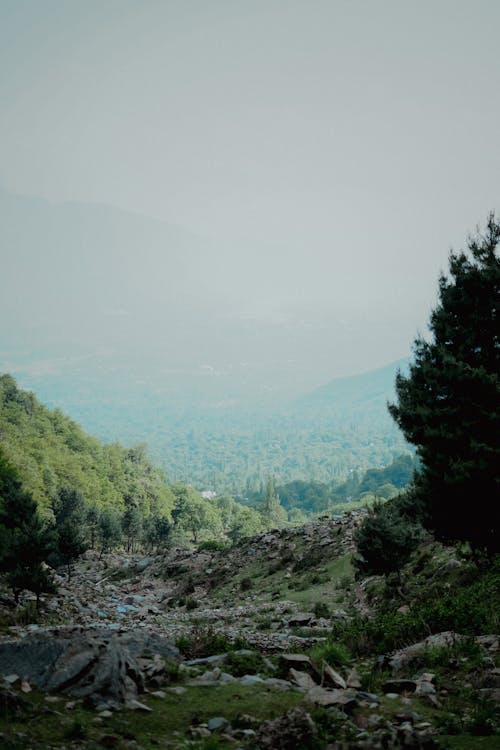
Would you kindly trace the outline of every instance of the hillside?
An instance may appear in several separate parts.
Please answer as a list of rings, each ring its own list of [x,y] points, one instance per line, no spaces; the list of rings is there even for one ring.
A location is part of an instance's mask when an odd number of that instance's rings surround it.
[[[25,489],[31,493],[41,509],[49,514],[55,497],[61,489],[70,487],[81,492],[88,506],[95,504],[99,508],[112,507],[121,510],[125,507],[125,498],[133,495],[144,516],[154,512],[169,516],[173,508],[175,498],[166,483],[166,478],[162,471],[154,467],[147,458],[143,446],[127,449],[117,444],[107,445],[88,435],[77,424],[58,409],[51,411],[38,402],[34,394],[19,389],[11,376],[3,374],[0,378],[0,447],[21,476]]]
[[[0,598],[0,661],[8,681],[0,691],[0,730],[9,750],[31,746],[61,748],[115,747],[128,750],[133,736],[134,747],[221,748],[236,740],[240,748],[326,750],[400,750],[495,750],[500,717],[494,703],[498,694],[498,637],[493,634],[498,603],[498,567],[479,572],[472,560],[457,558],[455,551],[427,539],[398,575],[355,580],[352,567],[353,535],[364,517],[353,513],[340,521],[323,521],[290,530],[265,532],[225,549],[174,549],[147,557],[88,552],[77,565],[71,585],[61,576],[57,595],[48,598],[37,622],[9,608],[5,596]],[[126,666],[120,671],[109,666],[119,660]]]

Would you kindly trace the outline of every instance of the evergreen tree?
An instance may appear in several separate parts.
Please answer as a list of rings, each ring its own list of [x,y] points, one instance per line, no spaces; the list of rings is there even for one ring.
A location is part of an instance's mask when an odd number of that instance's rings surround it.
[[[422,539],[423,531],[420,523],[409,518],[405,511],[406,503],[400,503],[399,497],[386,503],[377,503],[370,509],[369,513],[355,534],[355,539],[358,555],[354,560],[356,568],[363,574],[382,574],[399,570]]]
[[[499,373],[500,369],[499,311],[500,265],[497,249],[500,238],[500,226],[491,214],[485,233],[468,241],[469,253],[450,254],[449,276],[442,275],[439,281],[439,302],[430,319],[431,340],[417,338],[414,347],[414,360],[407,378],[399,373],[396,380],[397,402],[388,408],[407,439],[417,447],[420,464],[415,480],[419,499],[424,509],[424,521],[441,539],[469,541],[473,546],[495,550],[499,549],[498,521],[499,449],[498,445],[500,405]]]
[[[45,563],[53,544],[53,538],[50,531],[38,514],[36,504],[30,494],[24,491],[17,473],[0,448],[0,572],[7,574],[7,580],[14,593],[17,602],[22,590],[26,589],[36,594],[38,607],[40,593],[55,592],[54,583]]]
[[[118,546],[122,539],[122,526],[120,514],[115,508],[106,508],[100,513],[99,522],[97,533],[100,545],[100,556]]]
[[[78,489],[63,487],[59,492],[54,504],[54,512],[56,524],[57,554],[59,561],[67,566],[68,581],[71,577],[71,564],[88,548],[85,536],[85,530],[86,509],[82,493]]]

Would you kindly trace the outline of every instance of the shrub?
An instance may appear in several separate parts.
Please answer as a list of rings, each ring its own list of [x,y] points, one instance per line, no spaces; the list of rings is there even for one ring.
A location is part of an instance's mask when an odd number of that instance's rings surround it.
[[[352,657],[348,650],[344,644],[332,641],[326,641],[315,646],[308,651],[309,655],[313,661],[320,662],[323,660],[332,666],[339,667],[347,667],[352,661]]]
[[[381,574],[399,570],[422,540],[423,530],[419,522],[410,520],[402,511],[396,500],[382,504],[377,502],[370,510],[368,514],[355,534],[355,539],[358,555],[354,560],[355,567],[361,574]]]
[[[176,641],[176,646],[186,658],[191,659],[204,657],[240,649],[247,647],[247,643],[243,638],[239,638],[232,640],[226,635],[215,630],[213,626],[195,625],[189,633],[182,634]]]
[[[331,614],[329,607],[323,602],[316,602],[313,609],[314,614],[316,618],[329,618]]]
[[[257,652],[231,652],[224,658],[224,668],[231,674],[237,678],[246,674],[255,674],[268,672],[269,668],[261,654]]]
[[[240,589],[243,591],[247,591],[251,589],[252,589],[254,584],[252,579],[249,577],[244,577],[240,582]]]

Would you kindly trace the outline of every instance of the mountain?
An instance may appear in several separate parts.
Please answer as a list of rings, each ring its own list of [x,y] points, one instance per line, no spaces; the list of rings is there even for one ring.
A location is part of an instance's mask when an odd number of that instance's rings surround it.
[[[356,412],[361,411],[378,412],[383,417],[387,416],[386,402],[395,399],[395,381],[396,373],[400,370],[404,373],[408,370],[409,358],[402,358],[381,368],[347,377],[336,378],[322,386],[306,394],[297,400],[297,408],[305,413],[318,413],[342,411]]]

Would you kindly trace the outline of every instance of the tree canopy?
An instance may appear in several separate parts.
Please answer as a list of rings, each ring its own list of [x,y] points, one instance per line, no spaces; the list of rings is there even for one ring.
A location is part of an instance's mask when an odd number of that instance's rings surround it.
[[[424,522],[440,539],[469,541],[472,546],[497,550],[499,546],[498,527],[498,493],[500,456],[498,443],[500,404],[499,374],[500,354],[499,327],[499,306],[500,266],[497,250],[500,239],[500,225],[491,214],[485,232],[469,239],[467,251],[449,255],[449,274],[440,276],[438,304],[430,316],[430,340],[418,337],[414,345],[414,359],[407,377],[399,373],[396,380],[397,403],[389,406],[390,412],[408,440],[416,446],[421,465],[415,478],[418,497],[424,508]]]

